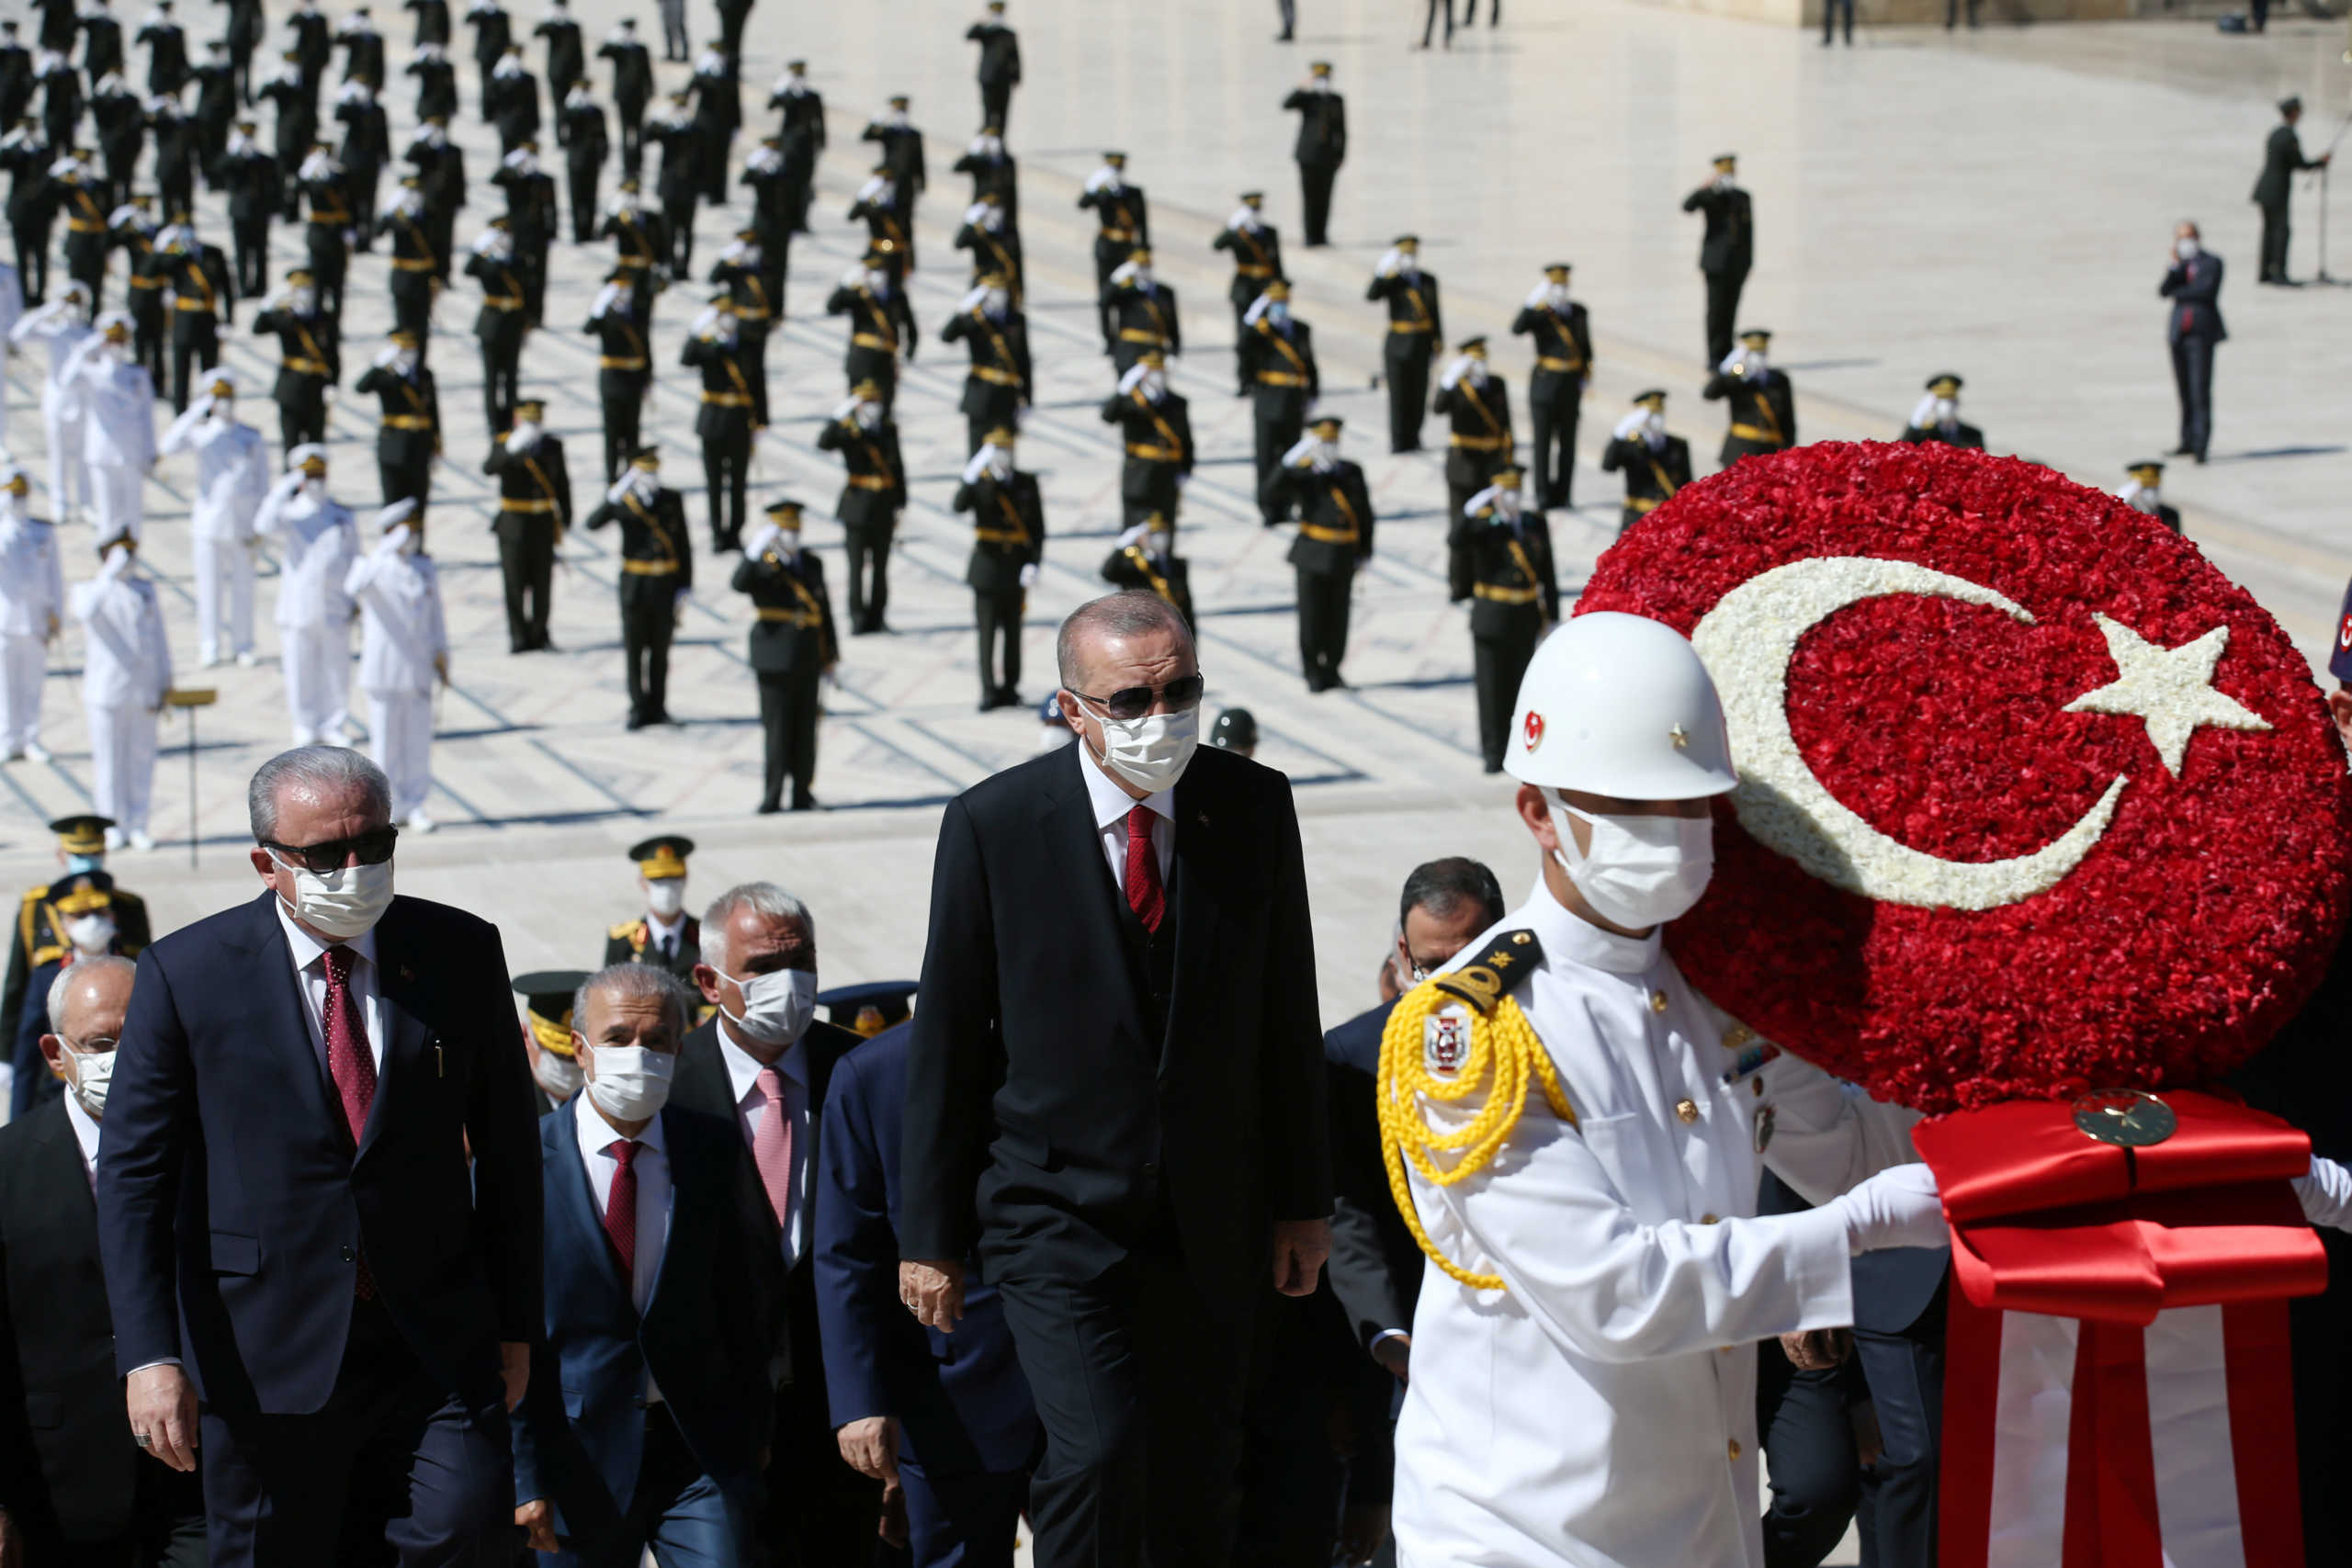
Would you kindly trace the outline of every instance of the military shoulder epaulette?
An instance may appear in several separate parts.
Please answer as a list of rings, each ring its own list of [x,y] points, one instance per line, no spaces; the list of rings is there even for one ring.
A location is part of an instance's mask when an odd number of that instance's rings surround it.
[[[1544,954],[1539,940],[1532,931],[1523,929],[1503,932],[1487,946],[1482,955],[1471,962],[1434,977],[1435,987],[1470,1005],[1481,1017],[1490,1013],[1505,995],[1543,963]]]
[[[62,958],[67,950],[61,946],[45,946],[33,951],[29,962],[31,967],[36,969]]]
[[[28,905],[39,903],[46,899],[49,890],[49,885],[41,885],[27,891],[23,896],[23,903]]]
[[[639,930],[639,922],[632,921],[626,921],[613,925],[608,931],[608,940],[618,941],[631,940]]]

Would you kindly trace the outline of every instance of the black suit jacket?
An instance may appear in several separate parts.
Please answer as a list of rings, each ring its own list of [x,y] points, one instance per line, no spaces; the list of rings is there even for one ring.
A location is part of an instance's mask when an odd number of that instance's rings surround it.
[[[1737,187],[1718,190],[1712,183],[1692,192],[1681,206],[1684,212],[1700,211],[1705,218],[1700,261],[1702,273],[1747,273],[1752,265],[1753,252],[1752,202],[1749,193]]]
[[[910,1047],[903,1161],[902,1254],[917,1259],[965,1258],[978,1240],[989,1275],[999,1281],[1094,1276],[1172,1226],[1195,1284],[1215,1307],[1238,1317],[1264,1295],[1272,1222],[1328,1216],[1331,1195],[1310,924],[1299,835],[1287,779],[1237,754],[1201,747],[1173,791],[1174,836],[1165,921],[1174,947],[1165,1029],[1154,1037],[1127,912],[1104,860],[1077,748],[1063,748],[1006,770],[963,793],[945,810],[937,848],[929,938]]]
[[[1387,1180],[1376,1112],[1378,1055],[1393,1001],[1358,1014],[1323,1036],[1329,1090],[1330,1136],[1336,1185],[1329,1274],[1332,1287],[1359,1344],[1368,1349],[1376,1337],[1388,1330],[1410,1331],[1425,1266],[1422,1254],[1398,1212]]]
[[[446,1389],[483,1404],[499,1396],[498,1341],[532,1341],[540,1321],[540,1187],[528,1066],[517,1035],[498,930],[460,909],[397,897],[376,928],[383,1058],[370,1118],[354,1152],[335,1090],[316,1049],[270,892],[164,937],[142,955],[109,1094],[96,1199],[119,1372],[179,1358],[213,1406],[265,1414],[312,1414],[334,1392],[348,1334],[358,1256],[363,1247],[382,1303],[428,1373]]]
[[[2174,301],[2167,310],[2167,341],[2199,339],[2218,344],[2228,336],[2217,302],[2224,270],[2223,259],[2212,253],[2201,251],[2189,261],[2176,260],[2158,287],[2160,296]]]
[[[2272,130],[2266,144],[2265,164],[2249,198],[2266,206],[2285,206],[2290,198],[2291,175],[2300,171],[2319,166],[2316,161],[2305,158],[2294,126],[2282,123]]]

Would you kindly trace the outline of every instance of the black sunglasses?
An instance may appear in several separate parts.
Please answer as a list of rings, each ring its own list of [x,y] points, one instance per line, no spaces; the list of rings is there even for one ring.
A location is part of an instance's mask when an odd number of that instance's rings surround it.
[[[1121,689],[1101,698],[1072,689],[1073,694],[1105,710],[1109,717],[1117,720],[1132,720],[1148,715],[1156,701],[1164,699],[1170,711],[1182,712],[1198,705],[1204,692],[1204,678],[1198,672],[1173,679],[1161,687],[1137,686]]]
[[[303,868],[321,875],[345,868],[347,863],[376,866],[392,858],[399,829],[390,824],[348,838],[326,840],[303,847],[263,840],[263,848],[279,852]]]

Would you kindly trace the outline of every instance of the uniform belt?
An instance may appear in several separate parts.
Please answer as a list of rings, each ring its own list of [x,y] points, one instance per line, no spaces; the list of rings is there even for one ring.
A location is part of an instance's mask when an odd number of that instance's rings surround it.
[[[1261,370],[1257,377],[1259,384],[1266,386],[1287,387],[1304,387],[1308,384],[1305,376],[1285,372]]]
[[[1582,361],[1539,355],[1535,363],[1538,369],[1560,372],[1579,372],[1585,367]]]
[[[551,499],[526,500],[511,498],[501,498],[500,506],[502,512],[537,514],[552,513],[558,510],[556,502]]]
[[[1237,276],[1254,278],[1270,278],[1275,276],[1275,269],[1269,265],[1236,264],[1235,270]]]
[[[757,606],[754,612],[756,621],[786,624],[800,629],[813,629],[821,626],[821,616],[808,611],[777,607]]]
[[[1521,605],[1535,604],[1540,598],[1540,591],[1535,588],[1511,588],[1478,582],[1474,585],[1474,594],[1479,599],[1509,604]]]
[[[759,325],[764,327],[771,318],[769,312],[764,310],[757,310],[746,309],[739,306],[736,313],[739,326]]]
[[[1325,543],[1352,546],[1358,542],[1358,536],[1352,528],[1340,528],[1303,522],[1300,526],[1301,535],[1307,538]]]
[[[1008,529],[980,527],[975,529],[975,537],[979,542],[997,545],[1025,546],[1030,542],[1024,534]]]
[[[80,219],[69,219],[67,226],[70,233],[106,233],[109,231],[107,226],[104,222]]]
[[[1161,333],[1150,330],[1132,328],[1122,328],[1119,334],[1121,341],[1151,344],[1159,344],[1164,341]]]
[[[707,390],[701,393],[701,400],[705,404],[727,407],[750,407],[752,400],[745,394],[729,392],[716,392]]]
[[[648,368],[648,361],[641,357],[625,357],[605,355],[600,356],[598,362],[600,368],[627,371],[642,371]]]
[[[1126,446],[1126,454],[1129,458],[1142,460],[1174,463],[1182,461],[1182,454],[1176,450],[1145,444],[1131,443]]]
[[[675,575],[678,570],[673,562],[626,558],[620,563],[623,571],[628,575],[644,576],[662,576]]]
[[[323,363],[307,358],[288,357],[282,361],[282,369],[324,378],[331,374]]]
[[[523,308],[524,300],[518,297],[494,296],[485,296],[482,302],[485,307],[494,308],[505,310],[515,310]]]
[[[1433,330],[1430,324],[1422,322],[1409,322],[1391,321],[1388,331],[1393,334],[1430,334]]]
[[[1498,451],[1506,449],[1507,443],[1504,437],[1487,437],[1454,434],[1450,437],[1450,444],[1454,447],[1477,451]]]
[[[324,216],[314,212],[310,215],[308,221],[314,224],[340,227],[350,225],[350,218],[339,216]]]
[[[1101,238],[1122,243],[1128,243],[1134,241],[1136,237],[1135,230],[1105,227],[1101,231]]]
[[[1623,504],[1626,510],[1640,513],[1646,513],[1662,504],[1662,498],[1651,497],[1628,497]]]
[[[1781,439],[1777,433],[1755,425],[1734,422],[1729,428],[1729,433],[1733,435],[1743,439],[1766,442],[1779,445]]]
[[[164,286],[164,280],[159,277],[134,276],[129,279],[130,288],[136,289],[158,289]]]
[[[644,270],[651,265],[650,257],[628,254],[622,254],[617,259],[617,265],[624,269],[634,270]]]
[[[390,268],[395,271],[409,272],[428,272],[434,270],[434,262],[421,258],[405,258],[394,256],[390,261]]]
[[[405,431],[431,431],[434,427],[433,422],[424,415],[387,415],[381,419],[383,428]]]
[[[214,305],[208,301],[175,297],[174,302],[175,308],[180,310],[210,314],[216,313]]]
[[[1019,387],[1019,378],[1011,372],[993,367],[976,367],[969,372],[973,377],[996,385],[1010,387]]]
[[[886,476],[871,475],[853,475],[848,478],[847,484],[851,488],[873,491],[887,491],[894,488],[894,481]]]
[[[854,333],[851,341],[854,346],[862,347],[895,354],[898,345],[892,341],[875,334],[860,333]]]

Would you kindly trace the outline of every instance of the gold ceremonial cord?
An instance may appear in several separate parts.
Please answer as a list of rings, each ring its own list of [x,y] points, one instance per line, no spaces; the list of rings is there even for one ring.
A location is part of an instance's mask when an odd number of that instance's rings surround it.
[[[1577,1122],[1548,1055],[1515,998],[1504,996],[1489,1013],[1482,1014],[1430,980],[1398,999],[1383,1033],[1376,1093],[1384,1156],[1392,1195],[1403,1221],[1425,1255],[1450,1277],[1475,1290],[1504,1290],[1498,1276],[1473,1274],[1442,1254],[1422,1227],[1404,1166],[1407,1159],[1434,1186],[1452,1187],[1487,1167],[1523,1115],[1531,1076],[1540,1084],[1545,1102],[1555,1117],[1574,1127]],[[1458,1005],[1468,1018],[1469,1045],[1459,1073],[1450,1081],[1427,1071],[1423,1043],[1427,1022],[1435,1012]],[[1483,1086],[1487,1100],[1468,1123],[1449,1134],[1433,1133],[1418,1107],[1419,1098],[1447,1104],[1460,1100]],[[1442,1169],[1430,1157],[1433,1151],[1461,1154],[1450,1169]]]

